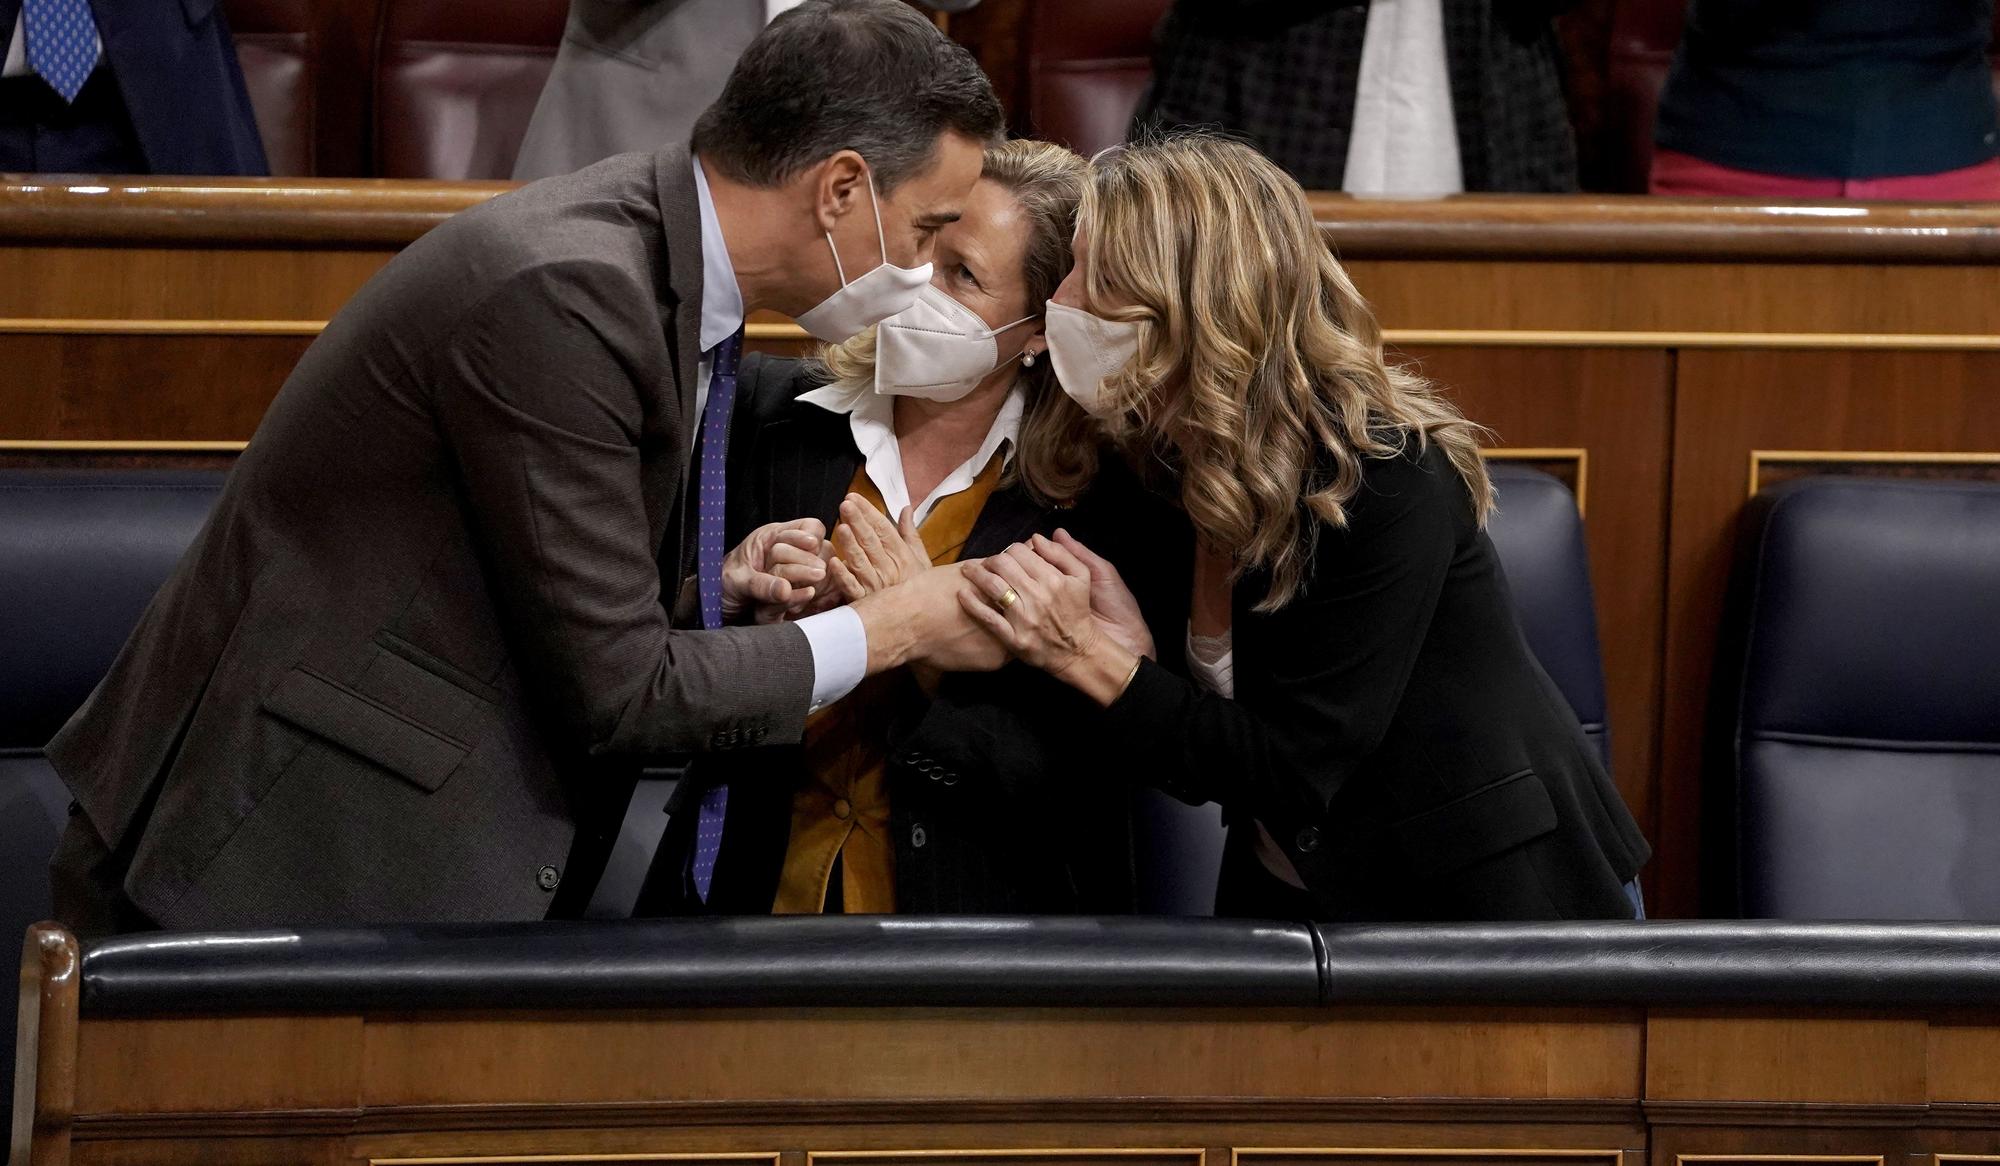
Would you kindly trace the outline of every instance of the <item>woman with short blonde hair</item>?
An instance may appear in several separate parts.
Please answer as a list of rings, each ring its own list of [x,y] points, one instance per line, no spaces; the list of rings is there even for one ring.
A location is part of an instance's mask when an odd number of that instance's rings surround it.
[[[1057,385],[1045,359],[1041,309],[1071,267],[1070,240],[1087,164],[1073,152],[1045,142],[1011,141],[989,149],[962,216],[938,233],[932,281],[912,308],[812,359],[745,358],[739,377],[727,482],[730,538],[743,540],[724,567],[725,608],[743,619],[785,619],[813,607],[859,600],[964,557],[990,554],[1035,531],[1053,531],[1059,510],[1082,497],[1098,463],[1092,420]],[[801,745],[700,757],[690,770],[691,789],[728,789],[711,883],[704,897],[688,878],[698,817],[676,814],[640,909],[646,913],[1116,912],[1131,907],[1123,795],[1070,796],[1087,778],[1080,758],[1050,746],[1046,683],[1025,668],[995,674],[930,675],[895,669],[865,682],[809,719]],[[758,596],[733,590],[753,560],[796,585],[784,605],[758,603]],[[1062,799],[1064,811],[1038,821],[1037,809]],[[1060,512],[1088,521],[1090,506]]]
[[[1419,375],[1388,362],[1374,316],[1324,244],[1298,185],[1248,146],[1211,136],[1186,136],[1117,149],[1095,159],[1079,210],[1075,268],[1048,309],[1050,357],[1064,386],[1171,507],[1147,569],[1119,574],[1096,552],[1063,533],[967,566],[966,608],[1017,656],[1049,671],[1104,706],[1095,730],[1145,778],[1189,802],[1219,801],[1232,824],[1218,909],[1235,913],[1369,919],[1630,917],[1638,908],[1632,881],[1648,848],[1569,709],[1525,646],[1484,521],[1494,502],[1472,424]],[[1123,580],[1148,600],[1166,668],[1145,658],[1140,604]]]

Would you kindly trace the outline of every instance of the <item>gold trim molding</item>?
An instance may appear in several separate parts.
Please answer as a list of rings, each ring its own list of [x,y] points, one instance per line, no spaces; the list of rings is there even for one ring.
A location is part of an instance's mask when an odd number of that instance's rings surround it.
[[[179,336],[248,335],[316,336],[328,325],[326,320],[263,320],[200,318],[178,319],[38,318],[0,318],[0,334],[57,335],[156,335]]]
[[[1588,448],[1499,447],[1481,450],[1482,457],[1490,461],[1529,462],[1568,461],[1575,463],[1575,486],[1573,491],[1580,517],[1587,517],[1588,469]]]
[[[1963,465],[2000,466],[2000,451],[1947,452],[1935,451],[1765,450],[1753,449],[1748,453],[1747,498],[1754,498],[1760,489],[1763,466],[1767,464],[1807,464],[1820,463],[1862,465]]]
[[[776,1166],[782,1157],[779,1152],[754,1152],[597,1154],[512,1155],[486,1156],[387,1158],[369,1158],[369,1166],[530,1166],[535,1164],[579,1162],[607,1163],[618,1162],[763,1162]]]
[[[240,453],[248,446],[246,441],[168,440],[76,440],[0,439],[0,452],[54,452],[88,454],[165,453],[197,454],[202,453]]]
[[[1417,1159],[1448,1158],[1483,1158],[1504,1161],[1528,1158],[1599,1159],[1618,1166],[1626,1152],[1622,1149],[1447,1147],[1300,1147],[1258,1147],[1232,1149],[1231,1166],[1243,1166],[1245,1159],[1307,1156],[1345,1158],[1368,1157],[1397,1157]]]
[[[1204,1161],[1207,1152],[1200,1148],[1167,1146],[1161,1147],[1085,1148],[1052,1147],[1036,1148],[921,1149],[846,1151],[808,1151],[805,1158],[808,1166],[827,1161],[891,1161],[930,1158],[944,1158],[958,1160],[990,1160],[1068,1158],[1095,1158],[1114,1159],[1138,1157],[1184,1156],[1198,1163]]]
[[[1698,331],[1405,329],[1384,329],[1385,344],[1467,347],[1478,346],[1556,348],[1579,347],[1693,349],[1901,350],[2000,351],[2000,334],[1962,334],[1766,333]]]
[[[1675,1166],[1684,1166],[1688,1163],[1764,1162],[1780,1163],[1784,1162],[1847,1163],[1870,1164],[1874,1166],[1883,1166],[1885,1159],[1882,1155],[1755,1154],[1713,1153],[1709,1154],[1675,1154]]]
[[[1759,333],[1700,331],[1668,331],[1390,328],[1384,331],[1384,342],[1393,346],[1569,348],[1871,350],[2000,351],[2000,334]],[[326,320],[50,318],[0,318],[0,335],[258,335],[315,336],[325,328]],[[746,340],[806,344],[812,339],[794,323],[754,321],[745,324]]]

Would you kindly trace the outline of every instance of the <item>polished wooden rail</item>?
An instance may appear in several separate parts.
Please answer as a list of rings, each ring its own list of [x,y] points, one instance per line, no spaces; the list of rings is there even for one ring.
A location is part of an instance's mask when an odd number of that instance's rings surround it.
[[[1840,204],[1770,201],[1721,202],[1607,195],[1554,199],[1532,196],[1472,195],[1427,199],[1366,200],[1340,194],[1310,194],[1312,212],[1346,259],[1513,257],[1540,259],[1765,260],[1834,262],[1987,263],[2000,260],[2000,207],[1980,204]],[[514,187],[506,182],[439,182],[383,179],[307,180],[290,179],[42,181],[0,174],[0,242],[171,243],[248,246],[327,245],[396,247],[406,244],[450,215]]]
[[[1701,741],[1735,520],[1749,480],[1759,485],[1804,472],[2000,479],[2000,205],[1710,203],[1604,196],[1366,200],[1314,194],[1313,210],[1401,357],[1450,388],[1469,413],[1494,431],[1496,452],[1550,470],[1589,497],[1589,536],[1609,685],[1615,776],[1660,853],[1648,876],[1651,904],[1663,914],[1693,914],[1700,900]],[[226,463],[216,444],[246,441],[279,385],[324,322],[401,247],[452,213],[509,189],[504,183],[77,180],[0,182],[0,464]],[[798,353],[808,342],[788,320],[760,316],[749,328],[752,347]]]

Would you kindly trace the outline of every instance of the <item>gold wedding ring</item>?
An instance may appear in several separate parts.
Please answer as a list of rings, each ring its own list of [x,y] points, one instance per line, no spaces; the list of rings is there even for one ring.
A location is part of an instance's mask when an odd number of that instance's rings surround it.
[[[1010,608],[1019,598],[1018,592],[1010,586],[998,599],[998,606],[1003,609]]]

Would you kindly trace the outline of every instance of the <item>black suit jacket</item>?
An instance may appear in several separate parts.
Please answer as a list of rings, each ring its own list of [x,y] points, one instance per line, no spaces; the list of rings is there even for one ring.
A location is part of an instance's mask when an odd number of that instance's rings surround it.
[[[268,165],[228,25],[219,0],[92,0],[91,5],[103,45],[106,65],[119,90],[150,173],[184,175],[264,175]],[[0,51],[12,34],[22,0],[0,0]]]
[[[1136,113],[1135,128],[1218,127],[1243,136],[1310,190],[1340,190],[1353,122],[1368,4],[1362,0],[1177,0],[1159,29],[1153,80]],[[1464,184],[1467,191],[1575,191],[1578,182],[1575,144],[1564,91],[1561,53],[1550,20],[1574,0],[1443,0],[1447,63]]]
[[[922,715],[896,729],[887,766],[899,913],[1115,913],[1133,909],[1128,783],[1079,746],[1068,729],[1093,712],[1077,693],[1036,671],[1017,664],[994,674],[948,675]],[[640,903],[639,913],[769,913],[789,840],[793,793],[808,777],[802,748],[786,745],[696,759],[676,796],[676,810]],[[862,461],[846,417],[795,399],[821,382],[804,362],[750,355],[742,363],[729,455],[729,545],[765,523],[817,516],[830,528]],[[1087,532],[1108,507],[1095,492],[1074,510],[1042,506],[1017,486],[1004,486],[988,498],[960,557],[989,556],[1032,534],[1070,525]],[[724,834],[706,905],[686,885],[698,792],[719,781],[730,786]]]
[[[1622,888],[1649,855],[1646,844],[1565,701],[1534,658],[1518,626],[1495,550],[1474,519],[1466,487],[1441,451],[1370,460],[1344,529],[1321,528],[1304,591],[1275,613],[1256,612],[1269,580],[1253,573],[1235,587],[1233,624],[1236,700],[1222,699],[1165,667],[1146,663],[1099,724],[1134,767],[1183,801],[1219,801],[1240,830],[1252,815],[1268,826],[1309,886],[1318,916],[1335,920],[1624,918],[1632,913]],[[1146,570],[1125,572],[1151,604],[1156,639],[1184,637],[1192,553],[1185,527]],[[1248,846],[1235,846],[1232,860],[1254,863]]]
[[[590,804],[622,805],[610,766],[634,758],[799,739],[812,689],[811,649],[796,626],[677,630],[661,600],[680,588],[655,562],[683,496],[693,428],[702,270],[694,174],[685,150],[620,157],[507,194],[452,218],[404,250],[350,300],[301,358],[230,474],[213,514],[90,699],[48,746],[48,757],[105,843],[134,854],[124,888],[138,907],[166,928],[540,919],[562,881],[594,883],[596,872],[562,869]]]

